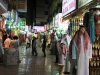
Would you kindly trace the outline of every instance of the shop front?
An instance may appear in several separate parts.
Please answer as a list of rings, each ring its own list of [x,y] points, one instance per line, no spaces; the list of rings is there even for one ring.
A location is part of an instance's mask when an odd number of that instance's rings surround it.
[[[69,24],[69,20],[67,20],[63,22],[62,21],[62,13],[58,13],[55,17],[55,23],[56,35],[57,33],[58,37],[62,37],[62,35],[66,33],[68,29]]]
[[[77,5],[78,5],[76,9],[75,10],[70,12],[63,16],[63,21],[69,19],[70,19],[70,27],[69,27],[72,38],[73,37],[79,29],[80,27],[80,25],[85,25],[87,30],[86,30],[90,38],[90,41],[92,45],[92,57],[89,62],[89,73],[90,71],[89,75],[98,75],[100,74],[99,70],[100,72],[100,46],[99,48],[100,44],[100,37],[99,33],[100,35],[99,26],[99,20],[100,16],[99,18],[100,12],[99,13],[100,9],[100,4],[99,6],[100,1],[94,0],[78,0]]]

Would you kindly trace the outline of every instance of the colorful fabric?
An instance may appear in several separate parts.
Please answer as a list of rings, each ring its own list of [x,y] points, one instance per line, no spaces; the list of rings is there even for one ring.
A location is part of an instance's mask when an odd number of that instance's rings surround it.
[[[100,16],[99,15],[95,15],[96,27],[96,35],[100,36]]]
[[[91,43],[95,41],[95,25],[94,14],[90,12],[87,12],[84,16],[83,25],[85,25],[87,29],[88,34],[90,37],[90,41]]]

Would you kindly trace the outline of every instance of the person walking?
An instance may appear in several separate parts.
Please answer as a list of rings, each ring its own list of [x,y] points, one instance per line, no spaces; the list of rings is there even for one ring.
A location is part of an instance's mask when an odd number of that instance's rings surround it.
[[[46,47],[46,36],[44,34],[43,39],[42,48],[42,52],[43,50],[44,56],[42,57],[46,57],[45,49]]]
[[[33,55],[37,56],[38,52],[37,54],[37,48],[36,50],[37,44],[37,38],[35,37],[33,37],[32,42],[32,55]]]

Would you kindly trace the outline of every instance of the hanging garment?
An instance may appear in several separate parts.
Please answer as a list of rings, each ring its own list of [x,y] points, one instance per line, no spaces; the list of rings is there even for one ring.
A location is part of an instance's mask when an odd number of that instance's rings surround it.
[[[92,44],[91,46],[90,42],[88,42],[88,46],[87,50],[85,50],[84,45],[84,38],[81,34],[80,39],[81,41],[80,45],[81,45],[80,49],[80,53],[78,50],[78,46],[75,41],[73,41],[72,48],[72,59],[75,60],[76,60],[77,66],[76,75],[89,75],[89,58],[92,58]],[[74,62],[73,63],[74,65]]]
[[[95,41],[95,23],[94,16],[91,12],[87,12],[84,16],[83,24],[86,26],[88,34],[90,37],[90,41],[91,43]]]
[[[100,15],[96,15],[95,13],[95,17],[96,27],[96,35],[100,36]]]

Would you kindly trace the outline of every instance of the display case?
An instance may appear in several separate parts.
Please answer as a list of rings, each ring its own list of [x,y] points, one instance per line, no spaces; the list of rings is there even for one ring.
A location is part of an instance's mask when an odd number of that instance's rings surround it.
[[[89,65],[90,75],[100,75],[100,36],[96,37],[96,40],[95,41],[92,45],[92,59],[91,57]]]
[[[81,16],[77,17],[79,16],[76,16],[70,19],[70,28],[69,26],[71,36],[73,37],[78,30],[79,30],[79,26],[82,25],[83,25],[83,17]]]

